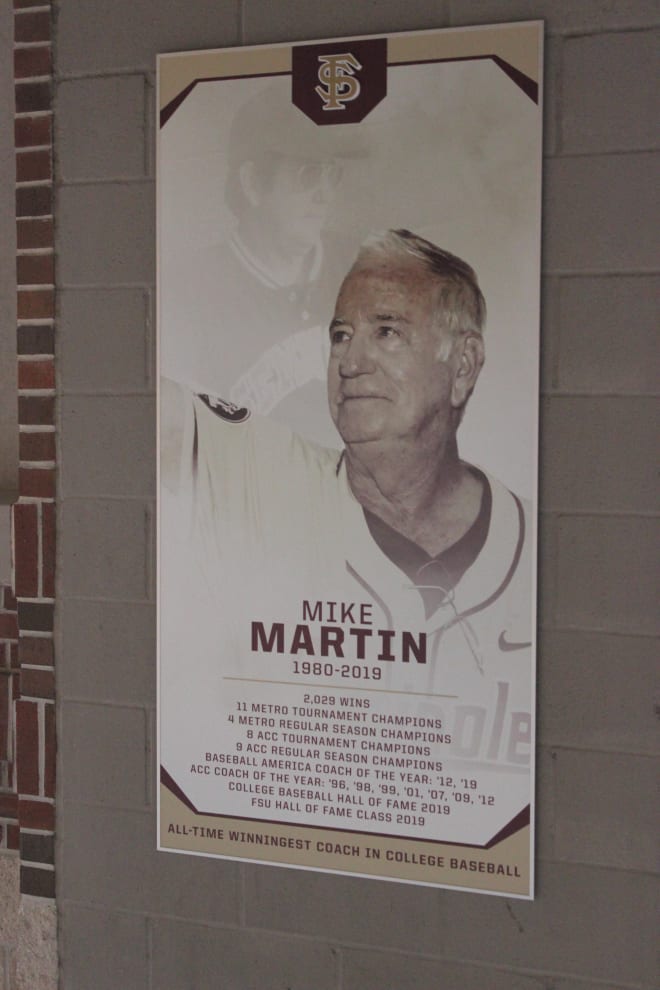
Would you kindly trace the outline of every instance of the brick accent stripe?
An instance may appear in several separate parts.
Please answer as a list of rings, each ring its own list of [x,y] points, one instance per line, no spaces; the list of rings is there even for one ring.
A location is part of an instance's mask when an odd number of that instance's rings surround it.
[[[32,0],[14,0],[14,43],[17,258],[17,329],[19,432],[19,497],[12,514],[13,588],[0,588],[0,767],[5,768],[0,783],[0,847],[20,850],[22,893],[51,898],[55,896],[54,856],[55,730],[55,680],[53,638],[55,579],[55,513],[56,479],[54,331],[55,293],[53,215],[52,12],[49,4]]]
[[[18,810],[18,796],[16,792],[15,742],[15,704],[19,694],[18,628],[17,605],[12,588],[0,586],[0,849],[19,849]]]

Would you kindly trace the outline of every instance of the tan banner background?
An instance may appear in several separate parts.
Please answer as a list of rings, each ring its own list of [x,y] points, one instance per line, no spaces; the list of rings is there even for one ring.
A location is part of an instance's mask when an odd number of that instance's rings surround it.
[[[445,885],[528,898],[530,887],[530,825],[489,849],[333,830],[195,814],[165,786],[160,785],[160,825],[159,849],[181,851],[331,872],[337,872],[432,885]],[[279,845],[265,845],[262,840],[279,840]]]
[[[388,63],[465,58],[497,55],[538,83],[540,61],[537,48],[539,41],[538,22],[525,22],[520,24],[502,26],[494,31],[493,27],[448,30],[441,37],[437,31],[407,33],[388,38]],[[158,59],[159,79],[159,109],[161,110],[195,80],[219,77],[236,77],[246,75],[272,75],[291,71],[291,44],[279,46],[260,46],[241,49],[226,49],[198,52],[160,55]]]

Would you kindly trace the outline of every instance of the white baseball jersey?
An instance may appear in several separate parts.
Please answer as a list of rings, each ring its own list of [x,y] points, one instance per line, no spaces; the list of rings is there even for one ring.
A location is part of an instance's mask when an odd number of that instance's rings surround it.
[[[337,695],[342,688],[371,700],[365,726],[376,734],[355,737],[355,751],[396,766],[423,766],[430,759],[444,770],[441,779],[475,781],[479,794],[494,798],[475,814],[466,801],[433,823],[432,838],[485,845],[529,806],[532,756],[532,580],[529,519],[521,501],[491,477],[491,523],[481,553],[429,618],[418,589],[377,545],[349,485],[341,453],[310,444],[281,425],[196,396],[187,432],[184,469],[190,483],[175,497],[164,501],[160,526],[170,544],[161,550],[166,599],[179,604],[162,622],[161,637],[165,660],[162,699],[168,738],[177,742],[162,753],[165,767],[199,810],[250,815],[249,804],[238,794],[213,791],[212,781],[189,776],[188,767],[205,752],[231,745],[226,720],[241,692],[295,704],[315,684],[314,696]],[[312,751],[313,731],[291,732],[291,746]],[[319,815],[318,825],[337,825]],[[325,737],[316,718],[316,736]],[[324,709],[310,704],[300,710]]]

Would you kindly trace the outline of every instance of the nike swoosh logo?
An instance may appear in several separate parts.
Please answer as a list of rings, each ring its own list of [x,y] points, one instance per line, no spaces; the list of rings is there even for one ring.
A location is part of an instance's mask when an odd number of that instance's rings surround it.
[[[531,647],[531,642],[513,642],[506,639],[506,632],[504,629],[500,634],[498,641],[499,649],[504,652],[509,652],[524,649]]]

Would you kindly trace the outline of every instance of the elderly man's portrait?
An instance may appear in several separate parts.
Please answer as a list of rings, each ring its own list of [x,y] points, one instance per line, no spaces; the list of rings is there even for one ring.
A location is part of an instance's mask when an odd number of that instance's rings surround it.
[[[533,811],[536,417],[538,382],[538,161],[538,108],[496,64],[402,66],[388,75],[388,96],[360,126],[319,127],[291,105],[285,78],[200,83],[163,128],[161,180],[160,345],[159,392],[160,758],[166,797],[182,803],[201,822],[214,815],[278,830],[302,828],[407,842],[416,881],[529,891],[529,832]],[[428,881],[418,872],[424,842],[446,850],[445,872]],[[448,854],[463,846],[481,851],[473,861]],[[203,847],[210,854],[242,856],[245,850]],[[491,875],[487,881],[458,875],[471,870]],[[236,843],[281,841],[249,835]],[[419,87],[418,71],[437,88]]]
[[[506,775],[508,803],[519,797],[514,813],[524,811],[531,757],[531,520],[524,502],[495,478],[461,458],[457,433],[483,364],[486,305],[475,273],[465,261],[407,230],[391,230],[368,238],[342,281],[329,325],[328,404],[341,441],[336,448],[322,447],[270,419],[208,393],[195,394],[175,383],[163,382],[163,484],[171,491],[188,547],[188,580],[207,603],[196,631],[198,644],[207,632],[203,655],[211,657],[221,641],[246,680],[264,664],[271,674],[273,657],[296,656],[294,672],[312,656],[331,681],[345,659],[398,698],[396,708],[444,726],[443,761],[458,772],[480,772],[481,787]],[[479,832],[456,813],[449,834],[490,838],[515,815],[494,806],[482,816]],[[348,604],[351,628],[329,631],[330,602]],[[497,747],[485,726],[504,719]],[[352,604],[368,619],[356,634]]]

